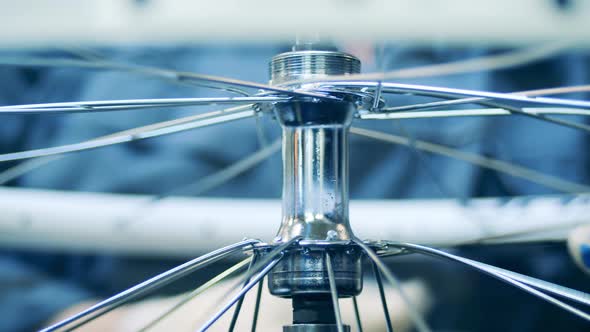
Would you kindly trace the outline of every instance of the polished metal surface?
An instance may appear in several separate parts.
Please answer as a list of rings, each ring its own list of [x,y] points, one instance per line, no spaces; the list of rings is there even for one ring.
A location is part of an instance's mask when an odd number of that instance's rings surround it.
[[[283,84],[289,82],[319,78],[325,78],[330,75],[338,75],[355,74],[360,73],[361,64],[359,59],[349,54],[335,51],[317,50],[298,50],[277,55],[271,60],[270,69],[271,85]]]
[[[282,221],[274,243],[280,243],[298,237],[302,238],[296,247],[286,250],[284,258],[268,275],[268,285],[272,295],[293,299],[293,324],[283,328],[287,332],[343,332],[351,329],[343,324],[338,306],[338,298],[358,295],[362,289],[362,253],[347,241],[354,237],[349,224],[348,203],[348,142],[349,130],[358,102],[358,97],[343,93],[342,101],[313,100],[309,98],[274,104],[273,111],[283,129],[283,174]],[[281,54],[273,58],[270,68],[271,85],[333,75],[346,75],[360,72],[360,60],[346,54],[327,50],[299,50]]]
[[[292,324],[294,325],[283,326],[283,332],[339,332],[337,324]],[[346,325],[343,325],[343,332],[350,332],[350,326]]]
[[[362,257],[361,252],[355,245],[348,248],[343,247],[336,249],[312,248],[307,247],[292,249],[288,251],[283,259],[268,276],[268,286],[272,295],[283,297],[324,294],[330,294],[331,289],[328,276],[326,254],[329,250],[331,257],[331,262],[334,272],[336,288],[339,297],[348,297],[360,294],[362,287]]]
[[[280,103],[275,106],[275,113],[283,129],[283,168],[282,223],[277,235],[277,241],[286,241],[296,236],[301,236],[303,240],[350,240],[352,235],[348,217],[348,131],[355,109],[352,103],[344,102],[331,102],[295,101],[288,103]]]

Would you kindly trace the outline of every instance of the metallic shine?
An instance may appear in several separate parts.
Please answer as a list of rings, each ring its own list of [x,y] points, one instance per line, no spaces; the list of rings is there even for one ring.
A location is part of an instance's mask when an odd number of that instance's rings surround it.
[[[301,101],[302,102],[283,103],[275,105],[275,113],[283,129],[283,212],[282,223],[277,236],[285,241],[299,235],[304,240],[349,240],[353,236],[349,225],[348,206],[348,133],[355,107],[348,102],[324,102],[320,103]]]

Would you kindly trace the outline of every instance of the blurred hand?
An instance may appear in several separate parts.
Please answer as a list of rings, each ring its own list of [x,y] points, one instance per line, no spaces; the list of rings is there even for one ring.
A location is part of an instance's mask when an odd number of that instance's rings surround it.
[[[181,299],[183,295],[179,296],[147,300],[126,306],[88,323],[82,330],[88,332],[109,331],[118,332],[137,331],[161,313],[165,311]],[[235,282],[222,283],[200,295],[154,326],[148,331],[193,331],[197,329],[217,310],[220,305],[229,299],[220,300]],[[283,325],[291,324],[291,304],[289,299],[278,298],[270,295],[264,286],[259,314],[257,331],[281,331]],[[364,331],[385,331],[384,317],[377,287],[374,282],[366,282],[362,293],[357,299]],[[412,322],[408,313],[408,308],[397,291],[386,285],[385,289],[394,331],[404,332],[411,330]],[[424,314],[429,310],[431,303],[429,292],[425,284],[419,280],[412,280],[403,283],[402,287],[414,306],[419,312]],[[256,289],[252,289],[244,301],[235,331],[249,331],[252,320]],[[340,299],[340,306],[344,323],[351,326],[351,331],[357,331],[351,299]],[[232,307],[209,331],[227,331],[234,310]],[[61,313],[54,321],[59,321],[88,307],[95,303],[82,303]]]
[[[581,269],[590,274],[590,225],[584,225],[574,229],[569,235],[567,243],[569,252],[572,257],[577,264]]]

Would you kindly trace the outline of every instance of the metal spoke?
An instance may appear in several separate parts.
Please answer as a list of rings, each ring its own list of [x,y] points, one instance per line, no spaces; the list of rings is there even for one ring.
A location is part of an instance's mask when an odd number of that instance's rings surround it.
[[[148,199],[136,208],[137,212],[130,213],[130,217],[126,219],[122,225],[128,226],[141,221],[151,213],[151,209],[159,202],[175,194],[189,194],[195,196],[202,195],[224,184],[245,172],[251,169],[279,151],[281,147],[281,140],[277,139],[272,144],[267,146],[232,164],[213,173],[203,177],[192,183],[176,188],[174,188],[162,194],[156,195]],[[2,174],[0,172],[0,180]]]
[[[281,139],[277,139],[271,144],[262,148],[246,157],[214,173],[204,177],[195,182],[174,190],[174,192],[190,193],[192,195],[200,195],[222,185],[232,179],[257,165],[279,151],[280,151],[282,142]],[[157,196],[152,200],[156,201],[167,197],[169,194]]]
[[[590,85],[576,85],[572,86],[568,86],[548,88],[531,90],[516,92],[513,94],[520,94],[528,96],[542,96],[564,94],[579,93],[586,92],[590,92]]]
[[[455,245],[468,245],[481,244],[492,243],[490,244],[499,243],[503,243],[517,240],[519,238],[527,237],[536,234],[540,233],[544,233],[552,231],[566,231],[585,224],[588,223],[585,221],[579,221],[577,222],[560,224],[560,225],[545,226],[533,227],[523,230],[494,234],[476,238],[472,240],[464,241]]]
[[[548,106],[590,109],[590,101],[542,97],[530,97],[523,95],[471,90],[419,85],[384,82],[382,84],[382,93],[403,94],[408,94],[435,97],[447,99],[454,99],[464,97],[476,97],[497,101],[511,102],[511,106],[517,107],[536,106],[543,105]],[[364,81],[345,81],[339,82],[326,82],[314,84],[309,84],[307,88],[319,87],[320,88],[336,88],[359,89],[365,88],[376,89],[379,84],[378,82]]]
[[[489,101],[491,102],[482,102],[483,105],[495,107],[499,107],[507,110],[514,114],[517,114],[533,118],[539,120],[579,130],[590,133],[590,126],[584,124],[561,119],[554,118],[541,114],[537,114],[525,112],[520,108],[514,107],[507,105]]]
[[[233,315],[230,324],[228,331],[231,332],[233,331],[237,322],[238,317],[245,297],[241,297],[238,301]],[[250,272],[256,260],[256,253],[254,253],[248,267],[247,273]],[[247,278],[244,282],[244,287],[251,280]]]
[[[481,108],[479,109],[442,110],[432,111],[411,111],[405,112],[369,113],[363,113],[358,116],[362,119],[376,120],[395,119],[405,119],[428,118],[455,117],[480,116],[496,116],[511,115],[513,112],[503,108]],[[570,108],[523,108],[522,112],[527,114],[540,115],[550,114],[553,115],[577,115],[590,116],[590,110]]]
[[[358,332],[363,332],[362,324],[360,316],[360,314],[357,301],[357,297],[355,296],[352,297],[353,308],[355,316],[357,327]]]
[[[250,94],[240,89],[244,88],[253,89],[258,89],[283,93],[287,95],[335,99],[324,94],[298,90],[294,91],[289,89],[252,82],[216,76],[199,74],[152,67],[119,63],[108,61],[91,61],[63,58],[59,58],[49,59],[41,57],[23,56],[24,57],[5,56],[0,58],[0,64],[4,65],[23,66],[68,67],[108,70],[115,70],[129,72],[176,82],[184,83],[202,87],[213,88],[239,93],[246,96]]]
[[[216,250],[192,260],[158,275],[143,282],[101,302],[75,315],[53,325],[43,329],[42,332],[46,332],[55,331],[66,327],[70,330],[79,327],[88,322],[148,292],[156,290],[205,266],[220,260],[248,246],[252,246],[260,241],[249,239]]]
[[[366,113],[362,114],[365,118],[370,119],[379,119],[375,117],[369,117],[368,114],[379,114],[388,115],[392,113],[401,113],[413,111],[423,111],[427,110],[438,109],[444,107],[467,104],[477,103],[481,101],[485,101],[487,98],[472,97],[468,98],[462,98],[445,100],[430,102],[398,106],[386,107],[379,109],[379,113]],[[497,114],[500,115],[508,114],[508,112],[504,111],[503,114]],[[383,117],[383,119],[389,119],[389,117]]]
[[[81,59],[89,61],[102,61],[107,60],[106,56],[93,49],[83,47],[79,46],[67,46],[63,47],[57,48],[57,51],[64,51],[73,55]]]
[[[590,306],[590,294],[580,291],[556,284],[528,276],[504,269],[483,263],[467,259],[464,259],[479,267],[483,267],[505,275],[510,278],[518,281],[561,297],[581,303]]]
[[[226,97],[204,98],[177,98],[116,100],[68,102],[35,104],[0,106],[0,114],[4,113],[9,114],[24,114],[63,113],[97,112],[120,111],[143,109],[209,105],[238,104],[245,104],[288,101],[290,97],[268,96],[255,96],[251,97]]]
[[[465,198],[459,195],[452,189],[447,186],[438,175],[438,174],[431,166],[428,159],[424,152],[416,148],[416,138],[410,131],[406,130],[400,121],[396,121],[395,123],[398,127],[400,133],[409,139],[409,146],[412,150],[417,158],[418,162],[426,172],[441,194],[447,197],[455,197],[456,201],[461,201]]]
[[[177,303],[165,312],[161,314],[138,330],[138,332],[143,332],[147,331],[152,328],[164,319],[180,308],[187,303],[195,298],[199,295],[217,284],[224,279],[238,271],[244,267],[252,261],[252,258],[247,258],[236,264],[210,280],[196,289],[191,292],[187,294]]]
[[[383,310],[384,310],[384,315],[386,323],[387,331],[389,332],[393,332],[392,324],[387,304],[383,285],[381,275],[375,262],[372,263],[374,275],[377,283],[381,302]]]
[[[268,264],[277,257],[282,254],[284,250],[288,248],[292,245],[300,240],[302,236],[296,236],[288,241],[281,244],[272,249],[271,251],[266,254],[257,262],[256,262],[251,271],[246,273],[243,277],[241,283],[244,283],[245,280],[252,278],[255,273]],[[234,286],[228,291],[230,292],[235,290],[238,286]]]
[[[238,175],[270,155],[277,148],[272,145],[265,147],[256,152],[252,155],[242,160],[237,163],[219,171],[188,186],[194,186],[186,189],[198,194],[202,193],[224,183],[225,182]],[[44,157],[27,160],[0,173],[0,185],[3,185],[29,172],[55,160],[61,159],[64,155],[56,155],[49,157]],[[136,130],[154,130],[184,123],[188,123],[202,116],[203,115],[196,115],[158,123],[147,126],[137,128]],[[115,134],[135,133],[135,132],[126,130]],[[227,110],[218,111],[220,115],[225,112],[231,112],[231,108]],[[100,138],[108,138],[110,135],[99,137]],[[256,117],[260,116],[257,113]]]
[[[367,80],[385,80],[441,76],[503,69],[515,67],[554,56],[564,51],[570,47],[574,47],[578,44],[573,41],[560,41],[557,42],[529,47],[495,55],[491,55],[439,64],[421,66],[417,67],[401,69],[387,72],[380,72],[341,76],[332,76],[325,79],[330,81]],[[308,80],[311,81],[321,81],[321,79]]]
[[[588,294],[523,275],[482,263],[447,253],[437,249],[413,244],[403,243],[387,242],[389,246],[404,248],[412,251],[437,257],[444,258],[467,265],[478,271],[492,276],[508,284],[512,285],[549,302],[584,319],[590,321],[590,315],[547,294],[535,289],[539,288],[557,295],[571,299],[590,306],[590,294]]]
[[[268,139],[267,139],[262,121],[262,119],[263,113],[258,113],[256,117],[255,118],[255,122],[256,134],[259,146],[262,147],[267,147],[268,143]]]
[[[375,252],[361,240],[355,237],[352,241],[359,246],[377,266],[382,273],[391,285],[398,290],[401,298],[405,303],[411,318],[416,328],[420,332],[430,332],[432,331],[428,326],[425,319],[411,301],[401,286],[399,282]]]
[[[375,90],[373,98],[373,103],[371,109],[371,111],[377,111],[378,109],[381,98],[382,88],[382,82],[380,81],[379,80],[377,88]]]
[[[0,154],[0,162],[35,158],[62,154],[87,150],[160,136],[228,122],[251,117],[255,115],[255,111],[251,109],[251,105],[246,105],[220,111],[216,111],[164,122],[154,124],[131,129],[119,132],[82,142],[54,147],[4,154]]]
[[[8,168],[0,173],[0,186],[5,184],[22,176],[27,173],[43,166],[51,162],[59,159],[63,156],[57,155],[56,156],[37,158],[24,161],[14,166]]]
[[[425,110],[457,105],[476,103],[488,100],[487,98],[472,97],[468,98],[455,99],[408,105],[381,108],[379,112],[396,112]],[[531,90],[509,93],[511,94],[528,96],[529,97],[552,95],[572,93],[590,92],[590,85],[578,85],[576,86],[572,86],[551,88],[543,89]],[[588,115],[586,113],[582,115]]]
[[[590,306],[590,294],[549,282],[504,269],[477,261],[451,254],[444,251],[429,247],[413,244],[405,243],[401,244],[393,242],[385,242],[389,245],[398,246],[414,251],[447,258],[459,262],[463,263],[482,270],[488,270],[496,272],[523,283],[565,298]]]
[[[480,101],[478,104],[500,108],[461,110],[451,110],[407,112],[399,112],[377,113],[372,112],[359,114],[360,118],[366,120],[381,120],[404,119],[454,117],[479,116],[496,116],[517,114],[534,118],[543,121],[579,130],[590,133],[590,126],[584,124],[546,116],[546,114],[569,115],[579,115],[590,116],[590,110],[569,108],[518,108],[493,102]]]
[[[535,171],[531,169],[476,154],[463,151],[439,144],[427,142],[422,140],[416,140],[414,146],[415,148],[421,150],[436,154],[442,155],[474,164],[486,168],[528,180],[555,190],[571,193],[590,192],[590,186],[575,183]],[[411,146],[411,140],[406,137],[355,127],[349,132],[362,136],[390,143],[407,146]]]
[[[261,294],[262,296],[263,280],[265,279],[261,279],[258,283],[256,297],[255,301],[254,310],[251,328],[251,332],[255,332],[256,330],[258,318],[260,308]]]
[[[267,275],[282,258],[285,255],[281,252],[278,257],[273,259],[269,264],[265,266],[262,270],[247,283],[243,287],[227,304],[208,321],[197,331],[201,332],[205,331],[208,329],[228,310],[237,302],[244,297],[247,292],[263,278]]]
[[[0,59],[0,65],[22,66],[29,67],[55,67],[59,68],[68,67],[99,70],[104,70],[121,71],[156,78],[176,84],[180,85],[196,87],[202,87],[222,90],[246,96],[251,94],[237,87],[215,83],[208,84],[204,82],[186,82],[174,75],[175,71],[115,62],[104,60],[97,61],[96,59],[89,61],[89,60],[65,58],[52,58],[33,56],[2,56]]]
[[[337,289],[333,267],[330,254],[327,251],[325,255],[326,268],[330,287],[330,291],[331,295],[335,318],[338,332],[344,332],[344,326],[342,320],[339,304]]]

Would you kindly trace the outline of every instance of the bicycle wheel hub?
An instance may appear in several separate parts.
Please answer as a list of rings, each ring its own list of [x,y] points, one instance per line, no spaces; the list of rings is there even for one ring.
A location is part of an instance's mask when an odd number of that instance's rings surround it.
[[[283,146],[283,173],[282,222],[274,243],[279,243],[299,238],[301,242],[284,252],[284,257],[268,275],[268,286],[273,295],[293,299],[293,325],[285,326],[283,331],[335,331],[335,319],[332,298],[334,290],[337,297],[357,296],[362,290],[361,254],[350,242],[354,236],[349,224],[348,201],[348,142],[349,130],[356,108],[354,100],[346,99],[336,101],[310,98],[301,98],[273,105],[273,110],[282,128]],[[305,50],[280,54],[274,57],[270,66],[272,85],[332,75],[360,73],[360,61],[352,56],[340,52]],[[326,262],[329,253],[331,262]],[[333,281],[331,286],[329,270]]]
[[[268,283],[271,294],[294,299],[298,298],[330,296],[330,287],[326,267],[326,251],[331,255],[332,263],[337,291],[339,297],[348,297],[358,295],[362,289],[361,251],[346,244],[340,245],[329,245],[325,247],[301,245],[287,251],[285,256],[269,274]]]

